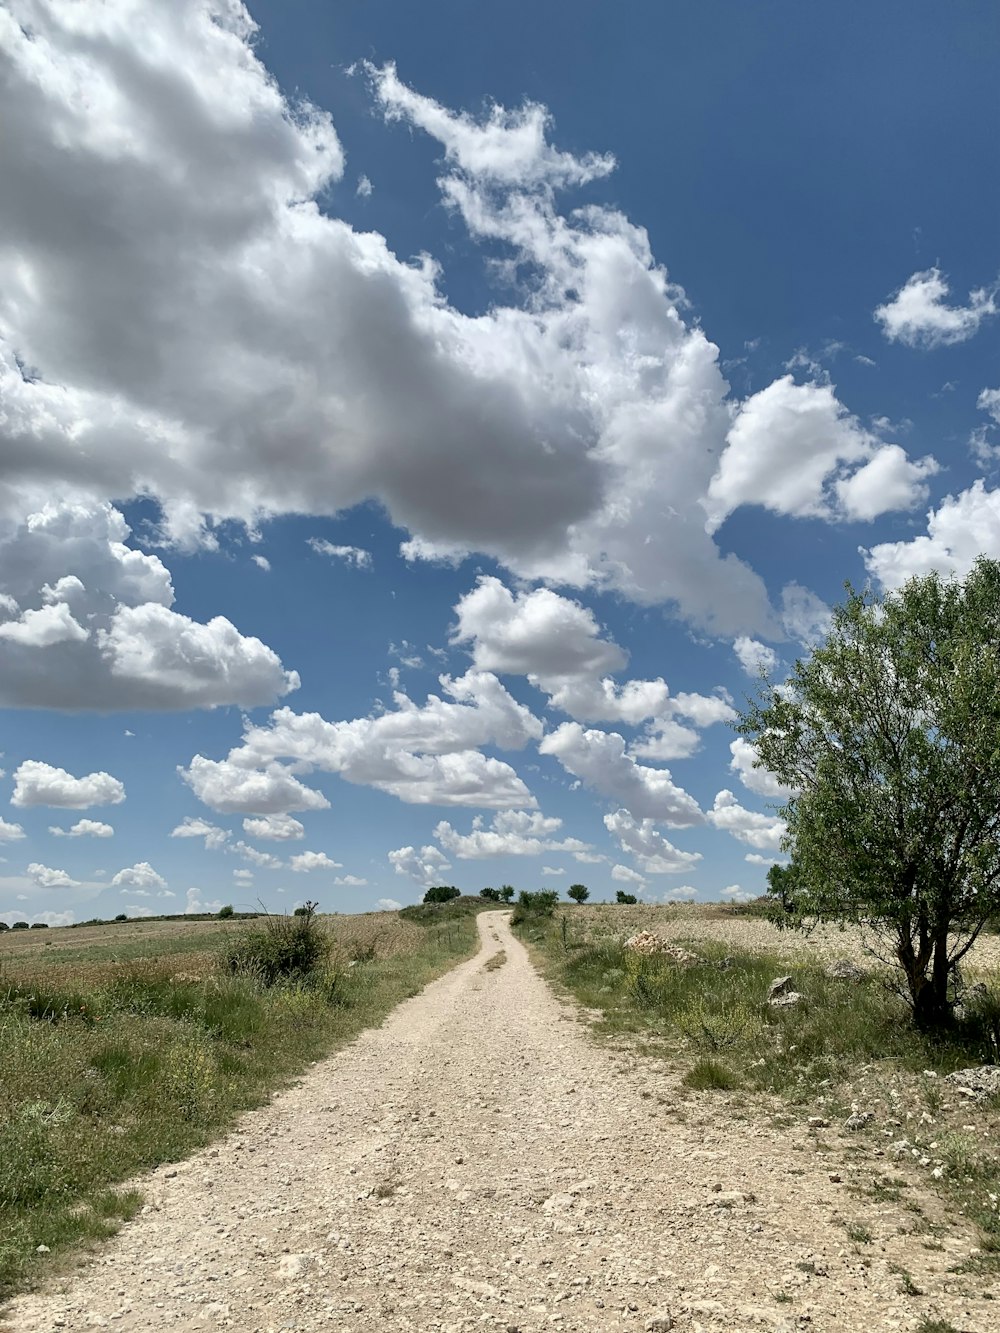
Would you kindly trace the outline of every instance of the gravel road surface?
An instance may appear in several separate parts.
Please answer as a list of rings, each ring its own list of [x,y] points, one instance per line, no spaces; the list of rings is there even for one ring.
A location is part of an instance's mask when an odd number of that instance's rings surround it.
[[[962,1333],[986,1333],[1000,1326],[1000,1288],[947,1271],[976,1245],[974,1237],[954,1231],[932,1250],[904,1205],[856,1197],[840,1130],[809,1130],[776,1128],[764,1109],[736,1120],[724,1097],[684,1093],[671,1069],[594,1043],[581,1014],[558,1001],[532,967],[501,913],[479,916],[483,951],[399,1007],[381,1029],[370,1031],[241,1122],[236,1132],[182,1164],[161,1168],[141,1183],[148,1203],[139,1216],[81,1269],[6,1307],[4,1329],[27,1333],[55,1330],[333,1330],[337,1333],[458,1333],[467,1330],[705,1330],[916,1330],[924,1316],[946,1319]],[[871,1242],[849,1240],[847,1223],[866,1226]],[[923,1295],[904,1295],[901,1268]],[[491,971],[484,964],[502,948],[507,962]]]

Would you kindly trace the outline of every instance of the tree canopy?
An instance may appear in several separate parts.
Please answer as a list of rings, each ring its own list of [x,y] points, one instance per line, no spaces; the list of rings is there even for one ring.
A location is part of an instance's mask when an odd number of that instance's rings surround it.
[[[568,896],[580,906],[589,898],[589,889],[584,884],[572,884],[568,890]]]
[[[461,891],[457,887],[451,886],[434,886],[427,889],[423,898],[423,903],[445,903],[461,896]]]
[[[755,745],[761,763],[791,791],[784,808],[791,865],[771,881],[786,910],[824,920],[866,922],[883,935],[903,970],[915,1018],[925,1028],[949,1021],[949,977],[986,922],[1000,909],[1000,563],[982,557],[963,581],[934,574],[915,578],[883,597],[849,588],[846,602],[835,609],[827,639],[796,666],[786,683],[763,683],[737,729]]]

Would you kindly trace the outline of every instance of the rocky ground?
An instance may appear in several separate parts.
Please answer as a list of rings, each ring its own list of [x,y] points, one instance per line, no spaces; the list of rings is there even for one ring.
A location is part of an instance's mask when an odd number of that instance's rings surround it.
[[[143,1183],[148,1205],[87,1267],[7,1306],[3,1328],[31,1333],[104,1327],[123,1330],[335,1330],[340,1333],[488,1330],[706,1330],[917,1330],[923,1319],[942,1319],[963,1333],[988,1333],[1000,1324],[1000,1284],[949,1271],[975,1248],[975,1237],[958,1227],[931,1243],[903,1201],[860,1199],[852,1190],[852,1137],[841,1127],[776,1124],[762,1106],[736,1119],[726,1099],[684,1092],[671,1069],[593,1043],[579,1014],[554,999],[499,913],[478,918],[485,950],[400,1007],[382,1028],[368,1033],[242,1122],[236,1132],[183,1164],[160,1169]],[[507,962],[488,971],[484,963],[503,948]]]

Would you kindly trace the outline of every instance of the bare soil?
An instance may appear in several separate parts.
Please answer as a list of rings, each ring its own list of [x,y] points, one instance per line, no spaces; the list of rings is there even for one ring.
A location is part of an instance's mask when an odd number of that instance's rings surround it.
[[[595,1044],[579,1011],[562,1005],[539,977],[501,914],[478,918],[484,950],[402,1005],[380,1029],[370,1031],[243,1121],[236,1132],[182,1164],[160,1169],[141,1183],[148,1202],[140,1215],[84,1267],[7,1306],[5,1328],[31,1333],[106,1327],[125,1330],[335,1330],[340,1333],[500,1330],[723,1330],[916,1330],[924,1316],[945,1319],[964,1333],[988,1333],[1000,1324],[1000,1284],[948,1271],[973,1251],[977,1240],[959,1224],[930,1249],[904,1202],[861,1200],[852,1192],[851,1146],[839,1128],[777,1127],[763,1106],[736,1114],[726,1098],[682,1090],[676,1070]],[[487,971],[485,962],[503,948],[507,964]]]

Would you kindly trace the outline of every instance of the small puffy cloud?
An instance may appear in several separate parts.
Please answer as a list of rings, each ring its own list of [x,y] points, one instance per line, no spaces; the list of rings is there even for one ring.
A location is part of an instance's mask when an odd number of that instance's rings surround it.
[[[638,759],[643,758],[658,761],[666,761],[691,757],[701,747],[701,737],[697,731],[670,718],[656,719],[649,724],[644,735],[631,745],[629,754]]]
[[[932,457],[911,464],[900,446],[884,443],[844,409],[831,385],[818,383],[796,384],[788,374],[743,402],[727,437],[727,442],[705,500],[709,531],[715,531],[730,513],[742,505],[760,505],[781,515],[830,519],[838,517],[866,521],[893,509],[910,509],[927,498],[925,479],[939,469]]]
[[[252,561],[257,567],[266,572],[270,572],[272,567],[270,562],[264,555],[256,554],[251,557]]]
[[[756,748],[744,738],[740,737],[730,743],[731,760],[729,765],[730,771],[737,774],[743,786],[757,795],[784,800],[793,794],[792,790],[781,784],[770,771],[759,765],[759,757]]]
[[[896,589],[910,578],[936,571],[946,576],[954,574],[962,578],[969,574],[979,554],[1000,559],[1000,489],[989,490],[981,478],[965,491],[944,498],[936,510],[930,510],[927,519],[927,533],[911,539],[879,544],[864,552],[866,566],[870,574],[886,589]]]
[[[112,887],[130,887],[134,889],[153,889],[162,890],[167,888],[166,881],[153,869],[149,862],[143,861],[122,869],[112,877],[111,883]]]
[[[27,920],[29,925],[38,924],[44,924],[54,928],[72,925],[75,920],[75,913],[71,910],[60,912],[48,910],[28,916],[19,912],[10,912],[0,913],[0,919],[11,925],[16,921]]]
[[[332,559],[340,560],[359,569],[371,569],[373,563],[371,553],[365,549],[350,545],[337,545],[323,539],[309,538],[307,543],[315,553],[324,555]]]
[[[827,635],[832,619],[830,607],[809,590],[792,581],[782,589],[782,607],[781,616],[783,628],[790,637],[806,647],[813,647]]]
[[[776,864],[784,864],[780,857],[766,856],[759,853],[748,853],[743,857],[746,862],[753,865],[769,867]]]
[[[697,726],[703,728],[717,723],[735,721],[737,714],[732,704],[732,699],[728,692],[720,687],[715,694],[708,696],[695,693],[681,692],[673,696],[673,705],[676,712],[689,719]]]
[[[276,762],[268,763],[258,768],[245,766],[229,760],[216,761],[195,754],[186,770],[180,766],[177,770],[201,802],[219,813],[279,814],[295,810],[312,810],[329,808],[329,801],[321,793],[304,785],[287,768]]]
[[[27,760],[20,764],[13,776],[15,785],[10,804],[21,807],[46,806],[73,809],[83,809],[99,805],[117,804],[125,800],[125,789],[120,781],[104,771],[94,772],[79,778],[75,777],[65,770],[40,761]]]
[[[514,594],[494,576],[485,576],[455,606],[457,621],[451,642],[470,645],[475,666],[502,674],[520,674],[549,695],[549,704],[581,722],[616,721],[633,725],[669,710],[669,690],[663,679],[617,682],[607,673],[625,668],[628,656],[616,643],[604,637],[592,610],[547,588]]]
[[[460,677],[440,676],[440,683],[447,700],[433,694],[420,706],[398,689],[394,695],[395,708],[374,716],[330,723],[318,713],[297,714],[288,708],[273,712],[267,726],[247,726],[242,745],[213,767],[249,781],[279,758],[292,759],[299,773],[317,769],[334,773],[355,784],[374,787],[408,803],[504,809],[535,806],[535,799],[510,764],[482,754],[477,747],[488,744],[517,750],[542,735],[542,723],[512,697],[493,673],[470,670]],[[309,807],[289,803],[285,809]],[[202,766],[214,762],[198,759]]]
[[[556,868],[548,866],[543,866],[540,873],[544,876],[550,876],[554,877],[567,874],[564,868]]]
[[[474,663],[478,669],[505,674],[518,674],[550,681],[583,676],[595,677],[625,667],[627,656],[615,643],[603,639],[593,611],[546,588],[514,595],[500,580],[492,576],[481,577],[475,589],[461,598],[455,608],[457,623],[451,642],[471,644]]]
[[[382,911],[397,911],[401,909],[402,904],[391,898],[381,898],[376,901],[376,908]]]
[[[334,877],[334,884],[339,886],[358,887],[364,886],[368,884],[368,880],[363,877],[359,877],[352,874],[341,876]]]
[[[612,867],[611,874],[612,879],[620,882],[633,884],[640,888],[644,888],[647,883],[645,877],[630,867],[620,864],[616,864]]]
[[[407,846],[388,852],[387,858],[394,868],[396,874],[408,876],[423,885],[430,885],[440,878],[444,871],[450,869],[450,864],[442,852],[432,845],[425,845],[419,849]]]
[[[981,289],[970,292],[967,306],[948,305],[950,288],[941,271],[936,267],[922,272],[914,273],[889,301],[875,309],[874,315],[888,341],[898,341],[910,347],[929,349],[965,341],[973,336],[985,319],[997,313],[995,292]]]
[[[685,852],[677,848],[656,830],[654,820],[648,818],[638,821],[625,808],[604,816],[604,823],[609,833],[618,840],[621,849],[633,855],[646,874],[675,874],[687,872],[702,859],[702,854]]]
[[[65,870],[48,867],[38,862],[32,862],[27,867],[26,873],[40,888],[53,888],[74,887],[78,885],[79,881],[72,879]]]
[[[190,887],[186,893],[185,914],[213,914],[218,912],[223,905],[221,900],[204,901],[202,897],[202,890],[196,887]]]
[[[207,850],[215,850],[221,848],[230,838],[229,831],[209,823],[201,818],[187,816],[172,830],[169,836],[176,838],[204,838],[204,845]]]
[[[625,741],[618,733],[584,729],[576,722],[564,723],[540,742],[539,752],[556,758],[565,769],[601,795],[611,799],[638,818],[649,818],[677,828],[704,823],[704,816],[693,798],[674,783],[669,770],[653,768],[639,764],[627,752]]]
[[[23,827],[19,824],[9,822],[0,817],[0,842],[9,842],[23,839],[25,835]]]
[[[254,877],[253,872],[245,868],[239,868],[232,870],[233,878],[243,883],[248,883],[252,881]]]
[[[708,811],[708,820],[715,827],[730,834],[739,841],[761,850],[779,851],[787,827],[783,821],[772,816],[751,811],[741,806],[731,791],[723,790],[716,795],[712,810]]]
[[[720,894],[720,898],[725,901],[734,902],[748,902],[753,900],[755,894],[742,888],[739,884],[731,884],[722,889]]]
[[[695,887],[688,885],[673,887],[663,895],[662,901],[667,902],[689,902],[694,900],[697,896],[697,891]]]
[[[501,811],[493,817],[490,828],[484,828],[481,818],[474,819],[472,833],[461,835],[446,821],[439,822],[434,831],[434,836],[446,852],[460,859],[479,859],[505,855],[537,855],[547,851],[581,852],[590,850],[590,845],[576,838],[558,836],[563,820],[553,817],[546,817],[536,811]]]
[[[56,826],[49,826],[49,833],[55,836],[64,837],[87,837],[108,838],[114,836],[114,828],[109,824],[83,817],[67,829]],[[2,829],[0,829],[0,837],[2,837]]]
[[[289,863],[291,869],[296,872],[307,873],[312,871],[342,868],[341,864],[331,859],[325,852],[305,851],[291,857]]]
[[[878,449],[869,462],[846,478],[837,481],[834,488],[846,518],[859,521],[870,521],[887,511],[911,509],[927,500],[929,492],[925,479],[938,473],[941,467],[931,455],[913,462],[899,445],[889,444]]]
[[[762,671],[770,675],[777,668],[779,660],[777,653],[759,641],[745,636],[740,636],[733,642],[733,650],[744,672],[753,677],[759,676]]]
[[[284,841],[301,839],[305,832],[303,823],[286,813],[265,816],[243,818],[243,828],[248,836],[264,840]]]
[[[153,909],[149,906],[137,904],[125,904],[123,909],[130,919],[139,919],[149,917],[153,915]]]
[[[1000,426],[1000,388],[988,389],[982,390],[977,399],[977,407],[991,416],[996,424]]]
[[[108,503],[81,502],[44,505],[15,525],[0,524],[0,588],[6,613],[19,612],[16,618],[0,619],[0,704],[77,710],[174,709],[271,703],[299,685],[295,672],[285,672],[273,651],[257,639],[245,637],[223,616],[202,624],[171,609],[174,592],[168,572],[158,557],[131,549],[125,542],[131,532],[120,512]],[[78,574],[61,573],[69,564]]]
[[[367,175],[361,174],[358,178],[355,192],[358,197],[365,198],[370,197],[373,192],[373,186],[371,181]]]
[[[259,850],[242,840],[238,840],[228,849],[240,856],[245,860],[262,869],[276,870],[282,868],[283,862],[273,854]]]

